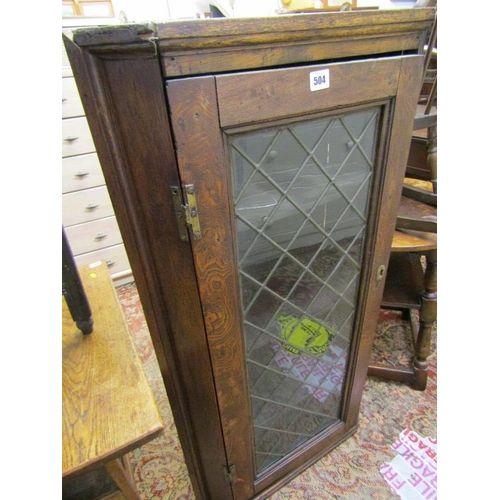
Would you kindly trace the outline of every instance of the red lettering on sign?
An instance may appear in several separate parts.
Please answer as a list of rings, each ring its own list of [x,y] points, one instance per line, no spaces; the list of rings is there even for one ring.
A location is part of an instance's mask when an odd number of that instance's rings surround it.
[[[419,489],[422,496],[427,499],[430,499],[435,495],[436,491],[430,484],[425,481],[423,481],[421,487]]]
[[[408,448],[405,444],[404,447],[405,448],[401,454],[404,458],[413,456],[414,455],[414,451],[410,448]]]
[[[426,465],[423,470],[422,474],[424,478],[427,478],[432,477],[436,475],[436,471],[431,469]]]
[[[414,456],[410,462],[410,465],[415,469],[421,469],[424,465],[423,461],[419,458],[415,456]]]
[[[420,450],[427,449],[428,447],[428,445],[421,440],[419,440],[418,446]]]
[[[418,442],[418,437],[412,432],[410,433],[409,433],[408,437],[410,441],[415,443]]]
[[[436,489],[437,491],[437,473],[436,476],[432,478],[430,482],[432,487]]]
[[[397,490],[401,489],[406,483],[406,481],[402,478],[398,481],[395,480],[391,482],[391,486]]]
[[[436,462],[437,462],[437,452],[429,448],[426,452],[426,453],[430,458]]]
[[[393,469],[391,465],[387,463],[387,467],[382,466],[381,469],[381,473],[383,468],[384,469],[387,468],[388,470],[387,469],[384,473],[383,471],[383,476],[389,481],[391,481],[397,477],[398,475],[397,471]]]

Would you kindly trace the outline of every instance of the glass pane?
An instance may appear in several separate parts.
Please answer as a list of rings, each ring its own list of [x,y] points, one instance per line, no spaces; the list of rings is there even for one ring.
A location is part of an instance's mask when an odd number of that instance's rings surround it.
[[[376,107],[341,115],[229,136],[232,167],[241,294],[244,319],[248,377],[252,404],[256,470],[260,473],[316,434],[339,421],[346,366],[351,342],[374,158],[380,109]]]

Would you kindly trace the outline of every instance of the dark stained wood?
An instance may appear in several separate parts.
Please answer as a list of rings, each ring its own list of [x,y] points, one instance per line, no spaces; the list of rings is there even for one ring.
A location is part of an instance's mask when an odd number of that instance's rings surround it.
[[[253,462],[247,458],[252,455],[253,440],[248,416],[251,412],[245,370],[240,369],[246,365],[243,337],[242,319],[240,315],[239,285],[234,248],[229,171],[225,167],[226,161],[221,131],[217,127],[218,117],[216,88],[214,76],[168,82],[168,97],[172,118],[172,124],[176,142],[179,169],[182,184],[194,184],[202,233],[202,238],[191,241],[195,258],[197,278],[202,303],[209,346],[217,391],[228,462],[236,466],[237,474],[240,479],[233,487],[236,498],[248,498],[254,494],[253,481],[254,477]]]
[[[406,176],[398,209],[397,228],[393,238],[391,258],[382,307],[402,310],[409,321],[414,343],[414,358],[410,367],[370,364],[368,374],[393,380],[408,382],[417,390],[425,390],[428,376],[428,358],[431,346],[431,335],[434,323],[437,318],[437,123],[437,109],[434,107],[437,87],[437,72],[434,72],[432,85],[429,96],[425,96],[429,66],[438,61],[431,61],[431,50],[428,50],[425,59],[424,80],[419,101],[427,101],[424,111],[419,104],[414,122],[414,131],[406,171]],[[437,23],[436,19],[428,43],[430,48],[435,47]],[[425,259],[425,272],[422,267],[421,259]],[[417,314],[411,313],[415,309]]]
[[[374,376],[391,380],[404,383],[412,383],[415,377],[413,369],[409,368],[392,367],[389,365],[385,365],[374,363],[369,365],[368,374],[370,376]]]
[[[293,14],[270,18],[248,19],[213,19],[206,22],[190,21],[179,23],[163,23],[156,26],[159,46],[162,54],[165,74],[170,77],[183,76],[216,72],[239,71],[246,69],[281,66],[291,64],[395,52],[417,52],[423,48],[422,33],[431,26],[435,9],[405,9],[365,12],[345,12],[325,14]]]
[[[169,188],[179,183],[169,126],[162,79],[153,46],[149,45],[150,55],[123,59],[102,59],[82,50],[66,38],[65,43],[89,123],[136,282],[167,391],[195,493],[200,498],[225,498],[229,489],[221,473],[226,460],[220,428],[217,404],[192,258],[188,244],[179,241],[175,214]]]
[[[287,69],[217,76],[217,90],[220,100],[220,122],[222,127],[240,125],[257,121],[261,122],[285,117],[302,116],[327,109],[326,103],[331,103],[332,107],[339,108],[355,103],[386,99],[395,94],[398,82],[397,78],[400,62],[393,59],[378,59],[377,64],[377,79],[373,78],[373,61],[354,62],[348,65],[340,63],[292,69]],[[314,92],[310,90],[310,72],[329,68],[330,76],[330,88]]]
[[[383,297],[382,306],[393,306],[399,308],[411,309],[416,309],[420,308],[421,294],[424,287],[424,273],[419,255],[411,253],[392,253],[390,258]]]
[[[234,391],[234,387],[246,387],[245,380],[235,380],[234,366],[240,366],[245,363],[243,348],[233,342],[243,339],[242,328],[239,336],[233,335],[241,320],[239,316],[238,283],[235,274],[231,227],[235,226],[231,217],[230,187],[227,175],[221,133],[213,126],[219,119],[215,105],[217,95],[219,104],[221,125],[232,126],[241,124],[241,115],[247,123],[249,113],[253,121],[265,120],[272,117],[265,105],[255,111],[255,103],[270,94],[268,85],[255,85],[255,72],[232,76],[216,77],[217,90],[212,77],[168,81],[167,89],[182,181],[187,184],[202,186],[197,192],[202,238],[192,241],[210,345],[219,395],[223,427],[227,428],[226,447],[230,463],[236,464],[242,487],[252,475],[241,453],[252,448],[251,431],[247,426],[248,422],[239,422],[235,417],[247,404],[246,391]],[[333,82],[339,74],[347,84],[334,86],[336,92],[323,93],[317,104],[310,107],[315,111],[335,108],[336,104],[356,106],[363,102],[363,85],[370,89],[366,91],[367,102],[392,96],[396,98],[396,111],[394,126],[399,126],[402,147],[408,147],[412,125],[412,115],[406,112],[416,105],[418,86],[406,78],[413,71],[418,72],[422,62],[420,57],[407,56],[397,62],[384,60],[369,63],[370,73],[364,64],[358,62],[332,66]],[[348,410],[351,425],[329,430],[291,455],[276,468],[272,468],[256,482],[256,491],[265,496],[275,489],[285,476],[287,481],[355,431],[361,393],[349,397]],[[289,80],[294,88],[300,90],[300,84],[292,84],[302,77],[307,79],[307,93],[309,93],[309,70],[282,69],[267,74],[263,80],[271,85],[275,81]],[[297,116],[305,111],[301,100],[292,98],[285,102],[278,99],[272,106],[272,114],[278,118]],[[365,292],[365,306],[377,309],[382,291],[374,271],[366,271],[371,290]],[[224,112],[230,108],[238,87],[243,95],[251,88],[253,97],[245,103],[245,99],[232,111]],[[387,253],[391,243],[391,232],[377,231],[377,245]],[[378,187],[381,191],[400,182],[405,169],[399,166],[397,181],[394,175],[385,175],[386,186]],[[366,366],[359,370],[356,360],[351,376],[354,380],[363,379],[362,373],[366,373]],[[387,155],[391,158],[405,152],[394,147]],[[360,66],[371,76],[358,79]],[[400,71],[406,88],[398,88],[394,82],[400,81]],[[378,78],[388,67],[393,68],[387,78]],[[380,61],[381,73],[372,70]],[[380,153],[380,161],[387,161],[386,153]],[[294,94],[285,85],[284,95]],[[228,439],[235,431],[239,439]],[[400,138],[395,129],[384,136],[393,134]],[[404,130],[408,136],[403,142]],[[405,67],[406,59],[411,70]],[[392,213],[397,208],[397,204],[392,207]]]
[[[109,27],[81,30],[65,41],[136,281],[171,404],[196,496],[208,500],[264,498],[355,431],[374,329],[384,282],[378,279],[380,265],[387,264],[396,218],[397,201],[400,194],[418,90],[421,56],[410,55],[420,52],[434,16],[434,9],[406,9],[398,11],[295,15],[264,19],[186,21],[136,26],[132,29]],[[233,227],[226,160],[219,118],[238,126],[258,120],[296,119],[304,114],[375,103],[385,107],[378,166],[388,165],[377,172],[367,241],[373,240],[366,253],[356,330],[361,337],[353,345],[342,424],[327,430],[288,457],[264,477],[255,482],[251,457],[251,415],[247,393],[233,241]],[[347,90],[338,79],[339,98],[316,108],[313,100],[310,108],[300,107],[300,99],[291,94],[274,106],[275,115],[260,113],[242,118],[226,107],[219,117],[218,107],[225,104],[219,94],[219,81],[227,81],[216,73],[292,65],[325,65],[345,57],[354,60],[368,56],[370,61],[350,62],[350,66],[363,65],[371,75],[358,74],[357,83]],[[198,198],[202,237],[185,242],[180,239],[170,189],[181,184],[193,182]],[[224,467],[235,462],[238,480],[231,487],[224,480]],[[394,68],[391,61],[377,61],[379,54],[399,60]],[[211,76],[186,80],[178,76],[202,74]],[[373,89],[393,88],[376,98]],[[237,88],[228,84],[237,104]],[[377,62],[385,79],[378,81]]]
[[[414,389],[422,391],[426,388],[428,376],[428,357],[430,353],[432,328],[437,317],[437,258],[436,249],[424,252],[420,249],[419,253],[401,252],[393,252],[391,256],[383,300],[381,306],[384,308],[405,311],[418,311],[418,316],[409,313],[409,320],[414,346],[414,357],[410,366],[395,366],[387,364],[371,363],[368,370],[368,375],[411,384]],[[426,265],[424,270],[421,261],[421,254],[426,256]]]
[[[397,220],[397,229],[407,229],[426,232],[437,232],[437,210],[436,206],[402,195],[400,201]]]
[[[432,182],[428,181],[405,177],[402,195],[407,197],[424,203],[436,207],[437,205],[437,193],[434,193],[434,187]],[[408,175],[408,168],[407,173]]]

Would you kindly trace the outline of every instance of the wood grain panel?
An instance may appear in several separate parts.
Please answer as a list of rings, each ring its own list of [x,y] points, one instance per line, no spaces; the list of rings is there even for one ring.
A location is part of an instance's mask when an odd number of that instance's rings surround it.
[[[215,81],[212,76],[169,82],[167,93],[173,119],[173,129],[176,140],[179,170],[183,183],[194,184],[202,233],[201,239],[192,240],[192,244],[209,345],[214,373],[227,455],[230,464],[235,464],[240,481],[232,485],[236,498],[249,498],[253,493],[253,481],[254,475],[251,457],[252,441],[249,417],[251,413],[247,388],[239,288],[234,250],[229,182],[221,131],[216,126],[218,120]]]
[[[156,25],[158,41],[165,74],[169,77],[186,76],[216,72],[225,72],[328,60],[332,61],[342,58],[388,53],[417,53],[423,46],[422,31],[430,29],[434,15],[434,9],[402,9],[396,10],[365,11],[319,14],[298,14],[268,18],[246,19],[216,19],[204,21],[182,21],[174,23],[161,23]]]
[[[381,59],[339,64],[317,65],[300,68],[255,72],[233,75],[217,76],[217,90],[220,101],[220,119],[222,127],[226,127],[281,118],[285,116],[309,114],[326,109],[330,106],[337,108],[357,103],[386,98],[395,95],[398,82],[397,78],[399,61],[392,59]],[[328,70],[330,77],[330,87],[321,90],[311,91],[310,82],[310,73],[319,70]],[[378,78],[372,78],[375,70]]]
[[[94,320],[94,328],[91,334],[84,336],[75,326],[63,296],[62,313],[62,389],[63,415],[62,424],[62,477],[119,457],[159,435],[164,427],[151,390],[146,379],[130,335],[115,291],[105,266],[101,266],[80,268],[79,272],[90,303]]]
[[[382,54],[397,50],[401,52],[415,50],[419,43],[419,36],[415,34],[401,36],[396,47],[394,36],[373,39],[349,40],[336,39],[334,44],[329,40],[323,42],[303,41],[299,43],[292,44],[288,38],[280,43],[279,48],[268,44],[256,45],[243,45],[236,51],[232,48],[214,44],[212,48],[201,50],[180,50],[176,47],[168,51],[168,57],[164,58],[165,74],[170,77],[186,76],[218,72],[240,71],[244,69],[260,69],[266,67],[275,67],[295,64],[299,61],[313,62],[322,60],[331,61],[356,56],[360,54]]]
[[[237,45],[242,45],[253,37],[260,36],[259,42],[276,42],[285,33],[289,36],[299,36],[320,41],[325,38],[324,32],[339,30],[338,38],[346,37],[346,33],[355,33],[358,29],[360,34],[371,35],[375,33],[396,34],[412,31],[419,32],[427,26],[430,27],[434,16],[434,9],[424,9],[411,9],[368,11],[357,11],[337,13],[309,14],[298,14],[273,17],[220,19],[206,20],[202,22],[194,20],[187,21],[160,23],[156,25],[158,39],[172,42],[181,40],[188,41],[192,45],[195,40],[205,40],[205,45],[220,45],[222,39],[238,36]]]

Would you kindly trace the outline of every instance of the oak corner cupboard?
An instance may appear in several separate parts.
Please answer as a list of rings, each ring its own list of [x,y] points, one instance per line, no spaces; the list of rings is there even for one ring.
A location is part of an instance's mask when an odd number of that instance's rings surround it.
[[[382,293],[422,73],[422,50],[435,13],[432,8],[275,16],[271,18],[198,20],[79,29],[64,40],[134,275],[171,405],[196,497],[216,500],[265,498],[356,431],[358,415]]]

